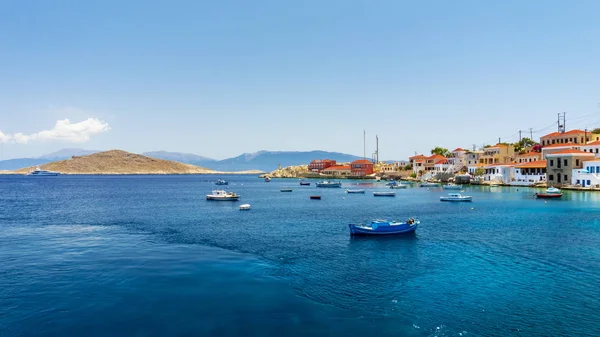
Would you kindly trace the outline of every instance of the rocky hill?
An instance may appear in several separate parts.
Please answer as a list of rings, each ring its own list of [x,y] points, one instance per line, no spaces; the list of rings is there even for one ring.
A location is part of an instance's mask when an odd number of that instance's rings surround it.
[[[48,163],[40,166],[43,170],[57,171],[63,174],[200,174],[221,173],[206,168],[177,162],[153,158],[120,150],[112,150],[84,156],[74,156],[70,159]],[[25,174],[33,169],[33,167],[18,169],[15,173],[21,173]]]

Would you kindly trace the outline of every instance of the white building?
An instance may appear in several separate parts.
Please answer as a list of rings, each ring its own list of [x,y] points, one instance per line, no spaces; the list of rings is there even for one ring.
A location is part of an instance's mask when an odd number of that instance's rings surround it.
[[[510,185],[521,186],[527,186],[532,185],[536,183],[546,181],[546,168],[547,164],[546,160],[537,160],[539,161],[525,162],[520,164],[516,164],[513,168],[513,176],[510,182]]]
[[[595,160],[584,161],[582,169],[573,169],[572,176],[572,180],[571,184],[576,186],[587,187],[600,187],[600,159],[593,159]]]
[[[564,150],[572,149],[575,150],[580,150],[581,145],[583,144],[567,143],[560,143],[556,144],[548,145],[542,148],[542,159],[546,159],[548,154],[550,154],[558,152]]]
[[[600,141],[593,141],[581,146],[580,145],[580,150],[585,152],[592,153],[594,154],[595,158],[599,158],[600,156]]]
[[[484,177],[484,181],[496,182],[499,183],[508,184],[512,181],[514,172],[513,171],[513,165],[507,164],[497,164],[493,165],[488,165],[484,166],[485,172]]]

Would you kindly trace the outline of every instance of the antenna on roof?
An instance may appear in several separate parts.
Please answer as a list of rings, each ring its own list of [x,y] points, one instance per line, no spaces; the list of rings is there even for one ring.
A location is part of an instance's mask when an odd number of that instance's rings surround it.
[[[558,113],[558,132],[561,133],[565,133],[566,127],[566,112],[561,112],[563,113]],[[561,122],[562,119],[562,124]]]

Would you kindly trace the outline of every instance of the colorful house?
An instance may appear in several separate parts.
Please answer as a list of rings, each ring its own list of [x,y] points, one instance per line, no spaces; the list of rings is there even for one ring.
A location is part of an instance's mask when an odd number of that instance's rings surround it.
[[[581,144],[569,143],[556,143],[558,144],[554,144],[546,146],[542,148],[542,158],[544,159],[548,156],[546,155],[553,153],[568,149],[571,149],[580,150]]]
[[[498,183],[509,184],[513,177],[513,171],[512,169],[514,166],[510,164],[497,164],[493,165],[489,165],[484,167],[485,171],[484,177],[484,181],[496,182]]]
[[[370,175],[374,173],[374,165],[371,161],[364,159],[360,159],[362,160],[356,160],[352,162],[350,166],[351,170],[351,176],[356,177],[364,177]]]
[[[575,186],[586,187],[593,187],[597,188],[600,187],[600,159],[592,159],[594,160],[584,161],[582,169],[574,169],[572,173],[572,177],[571,184]]]
[[[594,155],[595,154],[574,149],[566,149],[549,154],[546,156],[547,164],[546,168],[547,174],[547,181],[549,185],[567,185],[572,183],[572,174],[574,170],[583,168],[583,162],[594,159]]]
[[[311,172],[320,172],[328,167],[336,165],[336,160],[322,159],[324,160],[312,160],[307,169]]]
[[[600,157],[600,141],[592,141],[584,145],[581,145],[579,149],[585,152],[594,153],[595,157],[598,158]]]
[[[527,186],[532,185],[536,183],[546,181],[546,168],[547,164],[546,160],[536,160],[538,161],[524,162],[514,165],[514,170],[513,177],[510,182],[511,185],[520,186]]]
[[[522,154],[518,154],[516,157],[516,163],[525,163],[538,161],[542,160],[542,154],[539,152],[529,152]]]
[[[350,165],[335,165],[327,168],[322,171],[321,173],[325,175],[338,176],[342,177],[351,175],[351,169]]]
[[[579,144],[584,144],[588,142],[593,134],[592,133],[581,130],[576,129],[565,132],[554,132],[541,137],[540,140],[540,145],[545,146],[556,144],[572,143]]]
[[[482,156],[480,156],[479,162],[483,164],[489,165],[500,164],[508,164],[514,162],[515,154],[513,145],[499,144],[485,148]]]

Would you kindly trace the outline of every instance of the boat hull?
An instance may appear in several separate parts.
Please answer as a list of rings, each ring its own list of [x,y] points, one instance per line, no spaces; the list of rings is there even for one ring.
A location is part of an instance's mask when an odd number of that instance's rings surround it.
[[[390,189],[405,189],[408,187],[405,185],[399,184],[401,185],[392,185],[391,184]]]
[[[406,224],[393,226],[380,226],[375,229],[370,229],[367,227],[362,226],[353,224],[349,224],[350,234],[354,236],[361,235],[390,235],[407,234],[414,233],[418,225],[419,224],[415,224],[411,225]]]
[[[394,197],[396,196],[395,192],[373,192],[373,195],[377,197]]]
[[[310,182],[300,182],[300,186],[310,186]]]
[[[341,188],[341,183],[332,183],[330,184],[316,183],[316,187],[327,188]]]
[[[321,198],[321,196],[310,196],[310,199],[313,200],[320,200]]]
[[[472,198],[470,197],[460,198],[456,198],[440,197],[441,202],[442,201],[451,202],[471,202],[472,200]]]
[[[219,197],[207,195],[206,198],[207,200],[220,201],[237,201],[239,198],[239,196],[238,196]]]
[[[543,198],[547,199],[558,198],[562,197],[562,193],[558,194],[540,193],[536,193],[536,197],[539,198]]]
[[[26,174],[29,176],[57,176],[61,174],[58,172],[50,172],[48,173],[36,173]]]
[[[353,194],[365,194],[366,191],[364,189],[354,190],[347,189],[346,192],[346,193]]]

